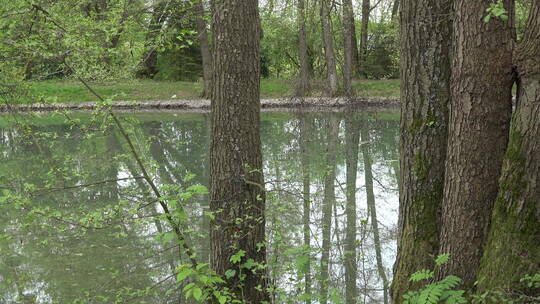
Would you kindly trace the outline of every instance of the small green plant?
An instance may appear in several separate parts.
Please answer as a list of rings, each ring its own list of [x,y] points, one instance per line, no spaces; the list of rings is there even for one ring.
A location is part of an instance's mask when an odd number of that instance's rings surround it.
[[[496,1],[498,2],[490,3],[490,5],[486,10],[487,14],[483,19],[484,22],[487,23],[491,20],[492,17],[497,18],[504,22],[508,21],[508,12],[504,7],[504,3],[500,0]]]
[[[538,290],[540,290],[540,273],[535,273],[537,274],[524,276],[520,281],[521,285],[520,288],[514,289],[507,289],[499,288],[491,290],[488,290],[478,295],[473,295],[471,303],[476,304],[540,304],[540,295],[538,295]]]
[[[461,279],[453,275],[449,275],[442,280],[426,284],[423,289],[407,292],[403,297],[403,304],[439,304],[437,303],[454,304],[467,303],[467,302],[463,295],[465,291],[454,289],[459,286],[462,281]],[[447,254],[442,254],[437,257],[435,261],[436,265],[434,270],[423,269],[411,275],[410,281],[414,282],[429,281],[433,279],[438,268],[449,260],[450,256]]]

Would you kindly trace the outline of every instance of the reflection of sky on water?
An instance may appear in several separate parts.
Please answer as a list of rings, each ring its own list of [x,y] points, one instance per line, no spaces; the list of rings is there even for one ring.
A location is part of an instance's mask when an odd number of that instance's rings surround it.
[[[131,218],[110,228],[89,231],[78,235],[76,226],[57,221],[41,222],[38,218],[35,223],[22,227],[23,213],[12,211],[3,212],[0,216],[0,232],[11,237],[0,241],[0,303],[69,303],[78,297],[94,303],[108,303],[115,295],[151,287],[155,291],[145,295],[130,296],[130,303],[177,303],[178,288],[174,284],[171,270],[178,265],[178,252],[173,243],[156,242],[156,236],[169,230],[164,221],[157,222],[152,216],[163,210],[153,203]],[[263,117],[262,131],[266,181],[274,181],[267,186],[274,198],[291,203],[286,213],[280,214],[269,210],[275,221],[284,223],[275,226],[268,217],[269,260],[274,259],[273,253],[277,251],[284,274],[278,278],[277,285],[283,288],[285,293],[297,294],[301,282],[290,283],[295,271],[284,269],[292,264],[291,259],[283,255],[289,248],[274,249],[273,235],[277,230],[290,239],[287,244],[298,247],[302,245],[302,185],[298,144],[298,120],[289,114],[267,114]],[[145,149],[156,148],[160,154],[159,159],[147,151],[144,155],[151,164],[151,173],[159,184],[165,184],[167,179],[176,181],[188,172],[196,174],[195,182],[206,184],[206,157],[208,141],[207,115],[174,115],[158,114],[141,116],[137,142]],[[361,116],[366,122],[363,126],[369,129],[375,200],[380,233],[384,268],[389,279],[395,254],[395,237],[398,204],[397,183],[392,162],[397,161],[397,114],[380,120],[369,116]],[[57,138],[40,141],[40,150],[45,145],[54,154],[63,153],[57,161],[60,167],[76,163],[65,176],[71,176],[64,184],[83,184],[102,179],[115,178],[125,179],[133,176],[133,165],[119,155],[118,137],[111,139],[110,133],[86,141],[75,138],[63,138],[64,133],[72,130],[53,124],[40,124],[39,130],[58,134]],[[357,213],[357,238],[360,242],[357,254],[359,272],[357,282],[361,299],[369,303],[382,303],[382,284],[377,269],[372,233],[367,210],[363,158],[360,150],[356,185]],[[39,155],[38,148],[26,140],[18,140],[18,130],[0,127],[3,149],[1,170],[11,174],[0,174],[0,187],[8,184],[9,176],[30,183],[40,184],[45,179],[55,163]],[[144,202],[144,193],[140,191],[136,180],[123,180],[113,184],[34,198],[34,203],[55,207],[85,206],[88,211],[115,205],[119,199],[134,205]],[[346,230],[345,193],[344,124],[342,120],[336,172],[336,218],[332,219],[332,244],[330,264],[331,285],[341,297],[344,293],[343,242]],[[321,237],[321,207],[324,182],[320,173],[322,164],[313,164],[311,189],[313,202],[311,224],[313,255],[312,266],[314,275],[319,264]],[[194,230],[192,243],[197,245],[200,258],[208,255],[208,241],[205,237],[207,223],[201,215],[207,203],[203,197],[186,206],[190,216],[189,228]],[[313,133],[312,153],[314,162],[322,162],[326,144],[323,140],[326,130],[314,128]],[[332,114],[310,114],[318,124]],[[317,292],[318,284],[315,276],[312,292]],[[150,137],[150,143],[143,144]]]

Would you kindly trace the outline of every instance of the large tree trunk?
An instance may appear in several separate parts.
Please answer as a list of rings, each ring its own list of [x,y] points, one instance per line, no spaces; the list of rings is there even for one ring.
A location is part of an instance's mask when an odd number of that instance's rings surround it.
[[[302,177],[303,189],[303,233],[304,245],[309,256],[304,271],[304,284],[305,282],[304,293],[307,295],[305,303],[310,304],[311,302],[309,295],[311,295],[311,257],[310,253],[311,227],[310,229],[311,213],[310,178],[310,158],[309,139],[311,138],[312,120],[307,118],[305,113],[300,118],[300,135],[299,142],[301,154]]]
[[[491,289],[500,288],[506,290],[519,290],[531,296],[540,294],[540,290],[525,290],[519,280],[525,276],[540,273],[540,111],[540,1],[533,1],[532,7],[524,39],[517,50],[516,62],[519,81],[517,106],[512,122],[509,144],[502,171],[502,177],[499,184],[499,192],[491,219],[490,232],[478,275],[478,287],[480,292]]]
[[[354,24],[354,19],[352,1],[350,0],[342,0],[343,10],[344,44],[344,55],[343,78],[343,85],[346,96],[353,96],[352,81],[355,67],[354,62],[354,51],[353,44],[357,43],[354,39],[354,31],[355,33]]]
[[[369,18],[371,9],[370,4],[370,0],[362,0],[362,8],[361,12],[362,16],[361,25],[361,36],[360,40],[359,59],[359,68],[360,66],[359,73],[361,77],[366,77],[366,70],[367,54],[368,32]]]
[[[370,216],[371,227],[373,232],[373,237],[376,256],[377,269],[380,277],[383,283],[383,304],[388,304],[388,292],[389,284],[382,258],[382,251],[376,209],[373,182],[372,163],[369,149],[370,141],[368,129],[364,127],[362,130],[362,144],[361,148],[362,152],[364,166],[364,170],[366,189],[367,205]]]
[[[266,270],[247,271],[239,266],[249,259],[261,264],[266,264],[265,233],[265,195],[262,168],[262,157],[260,135],[260,87],[259,83],[260,71],[260,53],[259,48],[261,32],[257,0],[214,0],[213,28],[214,40],[212,95],[212,136],[210,150],[210,208],[215,216],[211,223],[211,267],[218,274],[223,276],[228,269],[236,270],[236,274],[224,283],[239,300],[248,303],[259,303],[270,300],[267,289]],[[245,253],[238,263],[231,262],[231,255]]]
[[[323,38],[323,42],[325,50],[325,59],[327,71],[327,92],[329,96],[336,96],[338,89],[338,80],[336,66],[336,62],[334,48],[333,33],[331,19],[330,9],[330,5],[329,0],[321,0],[321,7],[320,11],[321,15],[321,19]]]
[[[339,122],[335,117],[327,118],[326,129],[327,127],[327,148],[325,158],[324,187],[323,211],[322,224],[322,247],[320,269],[320,304],[326,304],[328,300],[329,272],[329,266],[331,242],[332,209],[335,199],[336,158],[336,152],[337,140],[339,132]]]
[[[298,29],[299,33],[298,34],[299,43],[298,48],[298,53],[300,65],[300,69],[296,91],[296,96],[305,96],[309,93],[310,79],[310,64],[309,60],[307,40],[306,29],[305,0],[298,0],[297,7],[297,15]]]
[[[392,283],[392,295],[393,303],[400,303],[402,295],[407,291],[419,286],[409,281],[410,275],[418,270],[432,267],[434,255],[438,254],[439,215],[443,192],[447,135],[448,112],[447,108],[450,98],[450,77],[451,21],[448,14],[451,10],[452,0],[402,0],[401,21],[401,100],[400,171],[400,195],[398,253],[394,268],[394,279]]]
[[[201,52],[203,70],[203,74],[204,88],[202,95],[203,98],[209,98],[211,93],[212,67],[212,59],[208,39],[207,28],[207,24],[205,20],[206,16],[204,5],[202,0],[197,0],[194,5],[196,10],[197,16],[196,24],[198,33],[199,44]]]
[[[360,120],[352,113],[346,117],[345,122],[346,152],[346,196],[347,200],[346,205],[346,229],[344,261],[345,267],[345,292],[346,304],[356,304],[358,299],[357,280],[358,267],[356,258],[357,252],[356,248],[357,244],[356,236],[357,232],[356,184],[358,165],[358,158],[360,133]]]
[[[512,51],[514,44],[513,19],[514,1],[508,0],[503,1],[510,17],[506,22],[494,18],[488,23],[481,22],[487,7],[493,1],[489,0],[480,1],[456,0],[454,4],[453,49],[451,97],[444,195],[442,210],[442,227],[440,237],[440,253],[450,253],[451,260],[440,269],[439,278],[451,274],[461,277],[469,288],[475,280],[486,237],[489,219],[498,190],[498,181],[507,144],[512,104],[511,88],[513,80],[512,69]]]

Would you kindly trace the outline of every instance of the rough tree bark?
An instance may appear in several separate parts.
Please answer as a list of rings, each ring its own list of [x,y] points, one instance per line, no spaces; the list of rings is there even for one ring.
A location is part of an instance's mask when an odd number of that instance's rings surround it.
[[[511,127],[510,140],[503,167],[499,187],[499,191],[491,219],[490,232],[485,248],[478,276],[478,288],[480,292],[491,289],[519,290],[531,296],[540,294],[540,290],[528,290],[518,281],[525,276],[540,273],[540,203],[540,46],[540,1],[533,2],[524,39],[517,48],[515,61],[518,75],[518,100]]]
[[[307,117],[304,113],[300,118],[300,135],[299,142],[301,154],[302,177],[303,189],[303,232],[304,246],[310,255],[310,250],[311,230],[310,226],[311,216],[311,207],[310,184],[311,175],[310,172],[310,159],[309,138],[311,138],[312,120]],[[311,302],[309,295],[311,295],[311,257],[309,257],[305,266],[304,273],[304,284],[305,282],[304,292],[307,296],[305,302],[306,304],[310,304]]]
[[[367,56],[368,29],[370,12],[371,12],[370,0],[363,0],[362,5],[361,16],[362,14],[361,27],[360,47],[359,50],[359,75],[366,78],[366,68],[365,68]]]
[[[335,53],[334,48],[333,33],[331,19],[330,4],[330,0],[322,0],[320,10],[323,39],[323,42],[325,50],[325,59],[327,71],[327,94],[332,97],[336,95],[338,90],[338,79],[337,75]]]
[[[322,248],[320,266],[320,304],[326,304],[328,300],[329,272],[329,265],[331,242],[332,207],[333,207],[335,199],[336,158],[336,150],[339,131],[339,122],[336,117],[332,117],[327,120],[326,126],[327,132],[327,146],[325,158],[324,186],[324,190],[322,226]]]
[[[299,74],[298,81],[296,89],[296,95],[300,97],[305,96],[309,93],[310,81],[310,66],[307,41],[306,29],[305,0],[298,0],[297,5],[297,13],[298,31],[299,38],[298,53],[300,65],[300,69]]]
[[[433,264],[433,256],[438,254],[439,216],[443,193],[445,166],[448,118],[447,108],[450,98],[450,81],[451,21],[448,14],[451,10],[452,0],[401,0],[401,79],[407,80],[401,83],[400,169],[400,192],[398,252],[394,268],[394,279],[392,283],[392,295],[393,303],[400,303],[405,292],[418,286],[409,281],[410,274],[422,269],[431,268]]]
[[[358,165],[358,159],[360,132],[360,120],[352,113],[345,118],[346,162],[346,196],[347,200],[346,205],[346,228],[344,260],[345,268],[345,304],[352,304],[357,303],[358,298],[357,281],[358,268],[356,256],[358,251],[356,250],[357,242],[356,236],[357,232],[356,184]]]
[[[353,45],[357,43],[354,39],[355,35],[354,16],[353,11],[352,0],[342,0],[343,12],[344,41],[344,54],[343,77],[343,85],[346,96],[351,97],[353,96],[352,81],[354,74],[355,65],[354,64],[354,49]]]
[[[236,274],[224,283],[236,296],[238,300],[248,303],[259,303],[270,300],[267,288],[266,270],[247,271],[239,266],[249,259],[257,263],[266,265],[265,232],[265,195],[262,168],[262,157],[260,135],[260,52],[259,48],[261,32],[257,0],[214,0],[213,25],[214,41],[212,92],[212,134],[210,150],[210,208],[216,217],[211,221],[211,267],[218,274],[223,276],[228,269],[236,270]],[[231,256],[240,252],[246,253],[238,264],[230,261]]]
[[[487,0],[478,1],[456,0],[454,4],[453,47],[450,115],[449,120],[447,153],[442,210],[442,226],[440,236],[440,253],[449,253],[451,258],[439,271],[439,278],[451,274],[461,277],[468,288],[474,283],[487,233],[489,219],[498,190],[498,181],[507,144],[512,104],[511,87],[513,82],[512,63],[512,51],[514,44],[513,17],[514,1],[508,0],[503,1],[510,18],[506,21],[494,19],[487,23],[482,22],[487,7],[493,1]]]
[[[382,259],[382,251],[375,202],[374,188],[373,184],[372,161],[370,155],[369,148],[370,142],[369,133],[367,128],[362,128],[361,136],[362,140],[361,150],[363,158],[366,189],[367,205],[370,216],[371,227],[373,232],[373,237],[376,256],[377,268],[380,277],[383,283],[383,304],[388,304],[388,293],[389,283]]]
[[[203,0],[199,0],[194,3],[197,16],[196,23],[198,35],[199,44],[201,52],[203,72],[203,77],[204,87],[202,95],[203,98],[209,98],[211,93],[212,69],[212,59],[209,46],[207,29],[206,16]]]

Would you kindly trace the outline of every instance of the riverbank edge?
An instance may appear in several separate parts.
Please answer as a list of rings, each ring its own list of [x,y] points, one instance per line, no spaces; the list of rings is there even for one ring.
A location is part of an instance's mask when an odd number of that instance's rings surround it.
[[[374,108],[397,109],[400,105],[399,99],[395,98],[358,97],[350,98],[341,97],[337,98],[321,97],[297,98],[297,97],[292,98],[266,99],[261,99],[261,107],[263,111],[270,111],[300,109],[304,108],[309,109],[338,109],[354,107],[355,108]],[[142,101],[119,101],[111,102],[110,106],[113,111],[165,111],[169,110],[178,111],[200,111],[205,112],[210,111],[210,100],[206,99],[191,99],[189,100],[164,100]],[[76,102],[71,103],[40,103],[20,104],[14,105],[4,104],[0,105],[0,112],[49,112],[66,110],[75,111],[93,111],[99,109],[100,106],[98,102]]]

